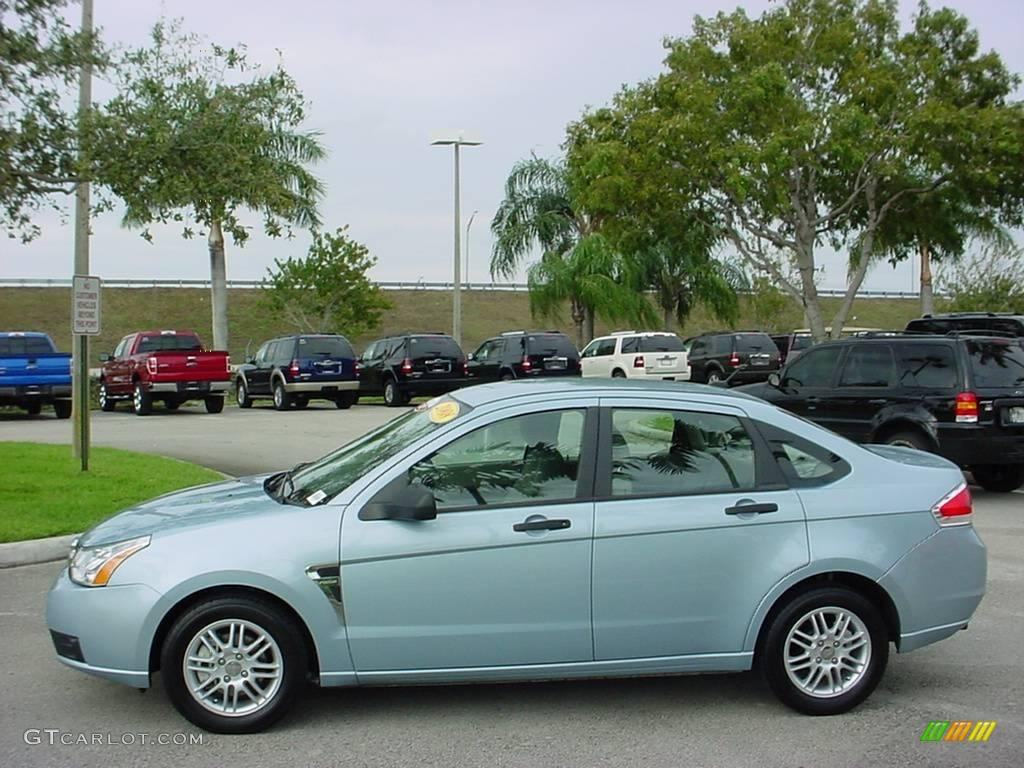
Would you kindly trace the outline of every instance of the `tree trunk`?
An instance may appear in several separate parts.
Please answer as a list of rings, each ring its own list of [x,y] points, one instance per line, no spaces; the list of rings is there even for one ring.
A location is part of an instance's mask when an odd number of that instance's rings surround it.
[[[225,244],[221,224],[218,220],[214,219],[211,223],[208,240],[211,274],[211,298],[212,312],[213,348],[217,350],[228,350],[228,337]]]
[[[576,298],[570,299],[570,308],[572,320],[574,324],[577,342],[581,350],[587,342],[584,341],[584,330],[585,310]]]
[[[933,278],[930,262],[930,248],[927,242],[922,241],[919,243],[920,265],[920,296],[921,310],[922,314],[930,314],[934,313]]]
[[[802,226],[797,228],[797,264],[801,285],[801,299],[805,316],[813,339],[817,342],[824,340],[826,336],[822,310],[815,281],[814,248],[814,233],[806,227]]]
[[[662,306],[663,318],[663,330],[667,332],[671,332],[672,314],[672,307]]]
[[[583,343],[586,344],[590,342],[594,337],[594,326],[595,322],[594,311],[592,307],[584,307],[584,335],[585,337]]]

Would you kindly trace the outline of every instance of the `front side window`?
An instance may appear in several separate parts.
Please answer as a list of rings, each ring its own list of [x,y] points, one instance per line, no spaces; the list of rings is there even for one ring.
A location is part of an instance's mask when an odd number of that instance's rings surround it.
[[[840,457],[824,447],[769,424],[758,423],[757,427],[770,446],[773,456],[789,484],[794,487],[813,487],[825,485],[839,479],[850,472],[850,465]]]
[[[589,358],[597,355],[600,344],[600,340],[594,340],[584,348],[581,354],[581,358]]]
[[[784,374],[784,385],[794,387],[826,387],[830,386],[836,366],[842,351],[841,347],[833,346],[811,350],[802,354],[799,358],[787,367]]]
[[[374,359],[375,351],[377,349],[379,342],[373,342],[365,349],[362,358],[364,360],[369,361]]]
[[[422,483],[433,491],[438,512],[509,504],[563,501],[575,499],[585,417],[583,408],[535,413],[507,418],[477,429],[455,440],[414,465],[409,472],[409,481]]]
[[[612,497],[719,493],[752,489],[756,486],[755,453],[753,442],[738,418],[733,416],[685,411],[650,409],[614,409],[612,413]]]
[[[890,346],[870,345],[854,345],[850,350],[845,362],[839,383],[840,387],[885,387],[889,385],[893,377],[894,368],[892,351]]]
[[[115,359],[119,359],[123,357],[125,353],[126,348],[131,337],[124,337],[119,343],[115,349],[112,356]]]

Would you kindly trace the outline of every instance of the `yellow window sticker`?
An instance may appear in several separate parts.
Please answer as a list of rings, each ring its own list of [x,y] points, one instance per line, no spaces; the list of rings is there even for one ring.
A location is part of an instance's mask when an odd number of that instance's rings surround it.
[[[444,424],[449,422],[458,416],[460,410],[458,402],[453,401],[449,401],[438,404],[429,410],[429,418],[433,423],[440,424]]]

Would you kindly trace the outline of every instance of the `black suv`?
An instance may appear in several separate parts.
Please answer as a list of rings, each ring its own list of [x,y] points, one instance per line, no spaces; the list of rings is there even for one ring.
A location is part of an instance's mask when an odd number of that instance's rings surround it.
[[[386,405],[393,407],[407,404],[412,397],[424,395],[431,396],[448,392],[466,385],[466,355],[452,337],[441,333],[409,334],[388,337],[372,342],[365,350],[359,361],[360,371],[360,394],[382,394]]]
[[[873,337],[826,342],[806,351],[767,383],[740,388],[860,443],[884,443],[934,452],[971,471],[977,483],[990,491],[1009,492],[1024,484],[1024,346],[1020,339],[970,334],[927,336],[895,332]]]
[[[261,345],[256,355],[238,368],[235,380],[237,403],[242,408],[250,408],[255,398],[271,398],[276,409],[305,408],[311,398],[326,399],[335,403],[338,408],[347,409],[357,401],[359,387],[355,353],[350,343],[344,336],[333,334],[300,334],[271,339]]]
[[[975,334],[994,333],[1001,336],[1024,337],[1024,315],[1008,313],[974,312],[961,312],[959,313],[926,314],[919,318],[908,322],[905,330],[909,332],[935,334],[946,334],[950,332],[969,332]]]
[[[556,331],[509,331],[485,341],[469,357],[468,376],[471,383],[553,376],[581,376],[580,355],[574,343],[563,333]]]
[[[690,339],[688,359],[691,369],[691,381],[712,384],[727,382],[731,386],[737,384],[765,381],[772,372],[780,369],[780,352],[773,340],[765,333],[757,331],[731,331],[706,333]]]

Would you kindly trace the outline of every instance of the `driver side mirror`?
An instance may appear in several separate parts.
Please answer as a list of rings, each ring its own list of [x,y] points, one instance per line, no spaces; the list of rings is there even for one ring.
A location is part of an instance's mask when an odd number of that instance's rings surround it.
[[[107,362],[113,359],[112,355],[108,353],[101,353],[98,357],[100,362]]]
[[[467,361],[474,361],[476,358],[475,353],[469,353],[467,356]]]
[[[428,487],[420,483],[411,483],[403,476],[397,479],[399,484],[391,483],[375,495],[358,513],[359,520],[405,520],[412,521],[437,519],[436,499]]]
[[[768,381],[769,385],[777,389],[781,389],[782,383],[781,375],[777,372],[771,372],[768,377]]]

